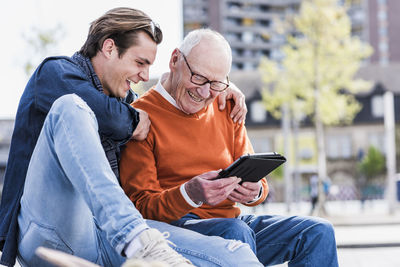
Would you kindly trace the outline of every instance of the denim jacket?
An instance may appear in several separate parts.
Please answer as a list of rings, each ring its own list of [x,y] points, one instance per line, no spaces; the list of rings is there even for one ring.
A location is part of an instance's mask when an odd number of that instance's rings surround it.
[[[127,103],[133,102],[135,95],[130,91],[125,99],[112,98],[104,94],[102,86],[89,59],[76,52],[72,57],[54,57],[46,58],[36,70],[30,79],[21,97],[17,113],[4,180],[4,184],[0,209],[0,248],[2,252],[0,263],[12,267],[15,263],[18,245],[17,239],[18,235],[18,225],[17,221],[21,198],[23,191],[28,165],[46,116],[54,101],[62,95],[73,93],[81,97],[95,113],[97,119],[101,141],[114,172],[118,178],[118,161],[119,145],[129,140],[139,121],[139,113]]]

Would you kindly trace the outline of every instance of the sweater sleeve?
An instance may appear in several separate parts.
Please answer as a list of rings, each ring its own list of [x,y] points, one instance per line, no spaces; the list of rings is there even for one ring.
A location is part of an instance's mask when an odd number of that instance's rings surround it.
[[[50,59],[44,62],[35,73],[32,82],[34,82],[34,86],[35,104],[38,109],[47,114],[55,100],[65,94],[76,94],[84,100],[95,113],[99,127],[99,132],[112,139],[118,141],[127,141],[132,135],[139,121],[139,114],[135,109],[126,103],[120,101],[116,98],[109,97],[103,93],[97,90],[84,74],[70,61],[61,59],[55,60]]]
[[[150,132],[146,140],[141,142],[132,140],[127,143],[121,155],[120,168],[121,185],[127,195],[135,205],[144,218],[157,220],[166,222],[170,222],[179,219],[191,210],[195,208],[189,205],[180,192],[180,184],[167,189],[163,189],[160,184],[157,177],[156,163],[153,152],[152,145],[152,133]],[[136,152],[140,150],[140,155]]]

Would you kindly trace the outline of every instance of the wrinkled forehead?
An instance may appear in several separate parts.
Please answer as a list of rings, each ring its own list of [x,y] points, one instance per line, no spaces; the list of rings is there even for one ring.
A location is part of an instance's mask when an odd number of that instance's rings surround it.
[[[229,73],[231,65],[231,59],[229,51],[223,43],[217,42],[205,41],[201,41],[199,44],[192,48],[192,49],[188,56],[190,61],[193,66],[193,71],[197,72],[209,78],[210,79],[223,80]]]

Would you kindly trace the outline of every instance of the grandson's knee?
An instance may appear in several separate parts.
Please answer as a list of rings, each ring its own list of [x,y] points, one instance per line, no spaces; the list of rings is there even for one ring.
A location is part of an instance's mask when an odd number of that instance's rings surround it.
[[[255,253],[249,245],[249,244],[236,240],[230,240],[227,245],[228,255],[227,254],[225,258],[224,256],[225,265],[223,266],[262,266],[259,261]]]
[[[55,100],[53,104],[54,108],[61,108],[64,110],[71,110],[75,107],[85,110],[90,113],[94,113],[91,109],[87,104],[82,98],[75,94],[67,94],[62,96]]]
[[[75,94],[66,94],[56,99],[51,108],[49,112],[49,116],[62,117],[67,119],[82,120],[88,119],[95,122],[97,126],[97,122],[95,114],[85,101],[82,98]]]

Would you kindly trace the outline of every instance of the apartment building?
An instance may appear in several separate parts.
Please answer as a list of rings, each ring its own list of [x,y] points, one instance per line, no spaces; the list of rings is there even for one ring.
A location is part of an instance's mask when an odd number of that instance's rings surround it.
[[[233,58],[232,71],[239,70],[249,71],[257,69],[261,56],[266,56],[273,59],[278,59],[282,56],[279,50],[280,46],[285,43],[284,25],[276,25],[276,21],[283,19],[288,15],[295,14],[298,10],[301,0],[227,0],[183,0],[183,20],[184,34],[194,29],[206,27],[209,27],[223,34],[230,44],[232,49]]]
[[[302,0],[183,0],[183,22],[184,34],[194,29],[208,27],[218,31],[225,36],[232,46],[233,58],[233,70],[253,70],[257,68],[261,56],[266,56],[272,59],[278,59],[282,56],[278,48],[285,42],[285,36],[288,32],[283,29],[284,25],[276,25],[287,17],[297,13]],[[400,24],[400,2],[396,0],[341,0],[337,2],[349,5],[348,13],[352,22],[352,34],[369,43],[373,46],[375,52],[371,58],[372,63],[386,64],[400,61],[400,36],[397,32]]]

